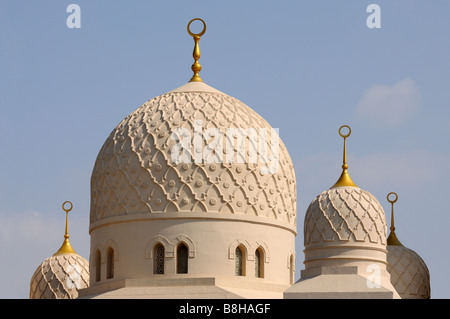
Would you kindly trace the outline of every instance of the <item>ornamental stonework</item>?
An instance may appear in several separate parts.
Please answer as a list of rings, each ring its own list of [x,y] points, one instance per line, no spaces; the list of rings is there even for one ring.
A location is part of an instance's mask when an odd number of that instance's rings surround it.
[[[97,157],[91,179],[91,208],[90,223],[110,217],[142,213],[187,212],[234,214],[261,217],[296,225],[296,184],[293,164],[282,141],[277,134],[278,156],[275,163],[276,171],[269,173],[263,171],[268,162],[256,162],[250,157],[256,154],[259,160],[271,155],[270,125],[259,115],[243,103],[223,93],[199,92],[169,92],[148,101],[124,119],[113,131],[107,139]],[[266,130],[268,139],[258,142],[263,136],[259,135],[257,141],[248,139],[245,146],[233,141],[237,137],[230,134],[223,134],[223,145],[229,143],[233,146],[233,158],[230,162],[225,159],[230,149],[222,146],[222,154],[215,153],[217,144],[209,143],[214,137],[203,134],[209,128],[216,128],[223,132],[230,128],[246,130],[250,128]],[[183,129],[194,139],[201,123],[200,144],[195,140],[188,152],[184,149],[179,154],[192,160],[177,162],[173,160],[174,147],[184,138],[178,129]],[[201,152],[208,152],[208,158],[197,161]],[[263,153],[258,145],[264,145],[270,150]]]
[[[366,191],[356,187],[343,187],[339,188],[333,188],[322,193],[315,198],[311,203],[306,213],[304,227],[304,246],[328,242],[355,243],[366,243],[386,245],[386,235],[387,229],[384,211],[379,203],[373,195]]]
[[[387,269],[390,274],[392,284],[403,299],[427,299],[431,297],[430,286],[430,276],[428,268],[422,258],[412,250],[403,246],[396,246],[388,245],[387,262],[388,262]]]
[[[75,254],[61,254],[63,255],[52,256],[44,260],[36,270],[32,277],[30,285],[30,299],[74,299],[78,297],[78,290],[89,287],[89,262],[84,258]]]

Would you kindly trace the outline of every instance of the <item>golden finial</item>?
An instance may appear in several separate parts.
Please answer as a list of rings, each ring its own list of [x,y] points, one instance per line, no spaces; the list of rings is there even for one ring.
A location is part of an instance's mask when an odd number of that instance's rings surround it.
[[[344,138],[343,164],[342,167],[343,170],[341,175],[337,182],[330,188],[333,188],[343,186],[348,186],[357,187],[352,180],[349,175],[347,170],[348,168],[347,162],[346,145],[346,138],[350,136],[351,132],[351,128],[346,125],[344,125],[339,128],[339,135]],[[348,128],[348,133],[346,134],[342,134],[341,131],[344,128]]]
[[[66,213],[66,220],[65,233],[64,238],[65,238],[63,243],[59,250],[53,256],[57,255],[71,253],[76,254],[76,253],[71,246],[69,241],[68,226],[68,215],[69,211],[71,211],[73,207],[73,204],[69,201],[67,201],[62,204],[63,209]],[[70,204],[70,207],[66,208],[66,204]]]
[[[187,26],[187,30],[189,34],[194,38],[195,44],[193,53],[193,57],[195,61],[191,68],[194,73],[194,74],[190,81],[188,82],[203,82],[199,75],[199,71],[200,72],[202,68],[198,61],[200,57],[199,41],[201,37],[205,33],[206,29],[206,25],[204,21],[202,19],[196,18],[190,21]],[[199,33],[195,34],[190,31],[190,26],[192,22],[197,20],[203,22],[203,30]]]
[[[403,246],[399,240],[398,239],[395,233],[394,218],[394,204],[398,199],[398,195],[394,192],[392,192],[387,195],[387,201],[391,203],[391,224],[390,231],[391,231],[387,239],[387,244],[390,245]],[[395,195],[395,199],[391,200],[390,197],[391,195]]]

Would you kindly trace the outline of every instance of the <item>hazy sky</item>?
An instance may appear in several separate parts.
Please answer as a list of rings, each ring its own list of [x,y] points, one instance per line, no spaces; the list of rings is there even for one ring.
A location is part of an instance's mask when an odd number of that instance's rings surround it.
[[[450,34],[450,1],[356,1],[223,1],[109,1],[103,0],[77,1],[47,0],[33,1],[1,0],[0,5],[0,227],[0,298],[28,298],[30,280],[37,266],[59,248],[63,241],[65,216],[60,205],[67,200],[74,202],[69,228],[71,245],[82,256],[89,258],[90,177],[97,154],[109,134],[122,119],[149,99],[185,84],[191,77],[193,39],[187,34],[186,25],[193,18],[200,17],[207,23],[207,30],[200,42],[202,70],[200,74],[207,84],[246,103],[277,129],[290,154],[295,168],[298,194],[297,279],[303,266],[303,223],[306,209],[315,196],[332,186],[340,175],[343,143],[337,129],[344,124],[351,126],[353,135],[347,140],[349,171],[354,183],[375,195],[384,208],[390,224],[390,206],[385,196],[394,190],[399,198],[395,208],[396,233],[402,243],[419,254],[427,264],[431,275],[432,298],[449,298],[450,251],[447,244],[450,222],[449,185],[450,175]],[[68,28],[66,8],[74,2],[81,8],[81,28]],[[369,28],[366,21],[370,14],[366,10],[369,4],[379,4],[381,28]]]

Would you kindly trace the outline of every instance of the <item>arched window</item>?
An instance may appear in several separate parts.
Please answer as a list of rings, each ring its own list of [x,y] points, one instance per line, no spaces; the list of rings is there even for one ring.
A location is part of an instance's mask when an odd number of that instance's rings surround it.
[[[290,284],[292,284],[294,283],[295,275],[295,263],[294,256],[292,253],[290,256]]]
[[[187,246],[183,243],[180,243],[177,247],[177,252],[176,250],[177,256],[177,273],[180,274],[187,274],[188,272],[188,250]]]
[[[245,276],[245,251],[243,247],[239,246],[238,246],[235,251],[235,275],[238,276]]]
[[[109,247],[107,253],[107,266],[106,271],[107,269],[106,278],[109,279],[110,279],[114,277],[114,251],[112,247]]]
[[[255,252],[255,277],[260,278],[264,278],[264,254],[263,250],[259,247]]]
[[[159,243],[155,246],[154,251],[154,262],[153,273],[156,274],[164,274],[164,264],[165,250],[163,245]]]
[[[101,280],[101,255],[99,250],[97,250],[95,254],[95,281],[97,282]]]

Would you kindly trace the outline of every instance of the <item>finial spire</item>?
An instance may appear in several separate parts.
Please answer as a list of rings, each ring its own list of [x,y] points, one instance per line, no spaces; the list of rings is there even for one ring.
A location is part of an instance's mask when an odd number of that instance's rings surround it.
[[[63,243],[59,250],[53,256],[62,254],[71,253],[75,254],[76,253],[71,246],[69,241],[68,226],[68,215],[69,211],[71,211],[73,207],[73,204],[69,201],[65,201],[62,205],[63,210],[66,212],[66,220],[65,233],[64,238],[65,238]],[[70,204],[70,208],[66,208],[66,204]]]
[[[342,167],[343,170],[341,175],[337,182],[330,188],[333,188],[343,186],[348,186],[357,187],[352,180],[349,175],[347,170],[348,168],[347,162],[346,145],[346,138],[350,136],[351,134],[351,129],[348,125],[344,125],[339,128],[339,135],[344,138],[343,164]],[[348,128],[348,133],[344,135],[340,132],[344,128]]]
[[[387,239],[387,244],[390,245],[402,246],[401,242],[398,239],[395,233],[394,218],[394,204],[398,199],[398,195],[394,192],[392,192],[387,195],[387,199],[391,204],[391,224],[390,231],[391,231]],[[395,195],[395,199],[391,200],[390,197],[391,195]]]
[[[195,18],[190,21],[187,26],[187,30],[189,34],[194,38],[195,44],[193,53],[193,57],[195,61],[191,68],[194,73],[194,74],[189,82],[203,82],[199,74],[202,68],[199,62],[198,61],[200,57],[199,41],[201,37],[205,33],[206,29],[206,25],[204,21],[203,20],[199,18]],[[203,24],[203,30],[199,33],[195,34],[190,31],[190,26],[192,22],[198,20],[202,22]]]

